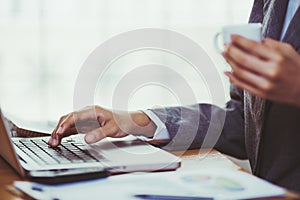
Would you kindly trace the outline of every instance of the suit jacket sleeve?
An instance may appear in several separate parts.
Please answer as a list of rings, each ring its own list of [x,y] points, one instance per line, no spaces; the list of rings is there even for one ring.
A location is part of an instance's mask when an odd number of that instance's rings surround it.
[[[209,148],[213,147],[224,153],[240,158],[246,159],[247,157],[245,149],[244,122],[243,91],[231,85],[231,100],[226,104],[226,108],[222,108],[209,104],[197,104],[189,106],[179,107],[169,107],[150,110],[153,112],[164,122],[171,138],[170,143],[163,148],[171,150],[184,150],[204,147]]]

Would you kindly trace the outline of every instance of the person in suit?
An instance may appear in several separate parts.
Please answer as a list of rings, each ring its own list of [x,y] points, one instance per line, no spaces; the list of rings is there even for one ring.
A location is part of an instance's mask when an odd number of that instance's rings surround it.
[[[300,17],[299,0],[255,0],[249,22],[254,23],[262,23],[264,40],[260,43],[236,35],[232,35],[232,43],[227,45],[227,50],[222,54],[232,68],[231,72],[225,72],[232,83],[231,90],[231,100],[226,104],[226,108],[221,108],[208,104],[199,104],[188,106],[162,108],[130,113],[118,112],[113,112],[97,106],[93,106],[80,111],[73,112],[61,118],[49,141],[50,146],[58,146],[62,138],[78,132],[86,132],[85,139],[87,143],[93,143],[107,137],[121,137],[132,134],[171,140],[164,148],[175,149],[187,149],[205,147],[213,147],[222,152],[243,159],[249,159],[253,174],[279,185],[293,190],[300,191],[300,99]],[[93,125],[76,129],[75,123],[85,122],[96,121]]]

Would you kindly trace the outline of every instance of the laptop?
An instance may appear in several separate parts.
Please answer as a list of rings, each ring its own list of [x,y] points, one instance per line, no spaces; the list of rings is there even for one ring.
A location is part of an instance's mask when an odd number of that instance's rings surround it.
[[[164,171],[174,170],[181,166],[181,159],[159,148],[153,146],[133,136],[129,136],[121,139],[107,138],[92,145],[86,144],[83,139],[84,135],[80,134],[74,135],[63,139],[61,145],[55,148],[51,147],[47,144],[50,136],[43,137],[25,138],[11,137],[11,130],[9,127],[9,121],[5,118],[0,109],[0,154],[14,169],[20,176],[25,177],[31,180],[43,183],[52,184],[64,183],[105,177],[110,174],[114,174],[132,172],[141,172]]]

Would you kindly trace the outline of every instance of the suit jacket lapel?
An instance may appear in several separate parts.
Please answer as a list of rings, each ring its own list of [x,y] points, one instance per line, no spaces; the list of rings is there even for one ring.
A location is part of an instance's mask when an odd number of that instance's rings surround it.
[[[290,43],[299,53],[300,51],[300,23],[299,25],[300,19],[300,7],[299,7],[290,23],[286,33],[283,39],[283,42]]]

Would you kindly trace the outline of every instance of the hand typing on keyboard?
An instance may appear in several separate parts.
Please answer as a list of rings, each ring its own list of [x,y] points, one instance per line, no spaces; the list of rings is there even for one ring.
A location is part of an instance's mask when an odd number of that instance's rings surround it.
[[[92,106],[86,108],[82,110],[76,111],[61,117],[57,126],[53,132],[49,141],[48,140],[48,144],[54,147],[58,146],[61,142],[62,138],[75,134],[82,133],[86,134],[85,137],[85,141],[89,144],[94,143],[101,140],[106,137],[115,137],[115,138],[127,136],[129,134],[138,135],[142,135],[148,137],[153,137],[156,127],[153,122],[149,119],[147,115],[142,112],[113,112],[109,110],[102,108],[98,106]]]

